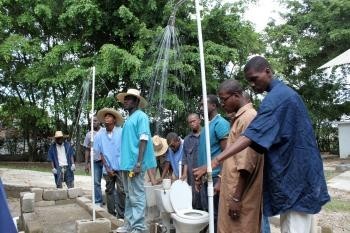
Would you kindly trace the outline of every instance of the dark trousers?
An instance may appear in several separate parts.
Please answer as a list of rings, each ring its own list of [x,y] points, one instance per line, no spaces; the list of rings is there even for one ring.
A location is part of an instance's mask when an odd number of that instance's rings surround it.
[[[104,177],[106,181],[106,189],[105,189],[107,205],[108,212],[118,218],[124,218],[125,202],[125,196],[124,187],[122,181],[121,172],[117,171],[113,177],[104,174]]]
[[[68,166],[59,166],[55,169],[57,169],[57,173],[55,176],[56,187],[58,188],[62,188],[62,183],[65,182],[68,188],[74,188],[74,174],[70,167]]]

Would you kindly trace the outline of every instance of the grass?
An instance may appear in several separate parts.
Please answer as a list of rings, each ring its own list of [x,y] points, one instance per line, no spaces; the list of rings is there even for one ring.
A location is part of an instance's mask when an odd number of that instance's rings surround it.
[[[342,172],[340,172],[333,170],[324,170],[325,179],[327,180],[327,181],[340,174]]]
[[[348,201],[341,200],[337,199],[332,199],[331,202],[327,203],[323,208],[327,211],[336,212],[350,212],[350,202]]]
[[[51,173],[51,165],[48,163],[37,163],[19,162],[15,162],[11,163],[5,162],[7,163],[1,162],[0,163],[0,168],[16,169],[23,170],[30,170],[35,171],[46,172]],[[74,174],[77,175],[83,175],[87,176],[86,172],[85,174],[84,166],[76,164],[76,170]]]

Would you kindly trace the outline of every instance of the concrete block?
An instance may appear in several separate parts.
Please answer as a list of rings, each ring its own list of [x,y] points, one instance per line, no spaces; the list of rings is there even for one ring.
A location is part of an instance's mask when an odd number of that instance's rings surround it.
[[[65,189],[57,189],[55,190],[44,190],[43,193],[43,200],[53,201],[60,200],[68,199],[67,190]]]
[[[96,217],[101,218],[105,218],[110,220],[111,222],[111,227],[113,230],[123,225],[124,223],[125,222],[121,219],[118,219],[118,218],[114,216],[109,213],[104,209],[102,208],[98,208],[100,209],[96,210]]]
[[[39,201],[35,203],[35,206],[40,207],[54,206],[55,205],[55,201]]]
[[[43,233],[43,229],[41,225],[36,221],[32,221],[34,222],[30,222],[26,223],[25,228],[25,233]]]
[[[22,197],[21,198],[21,209],[22,213],[29,213],[34,212],[35,194],[36,193],[24,193]]]
[[[83,192],[81,188],[71,188],[69,189],[68,190],[68,198],[75,198],[83,196]]]
[[[324,233],[333,233],[333,231],[331,227],[325,226],[327,227],[322,227],[322,228],[321,232]]]
[[[55,205],[64,205],[76,203],[76,199],[67,199],[65,200],[57,200],[55,201]]]
[[[24,229],[25,233],[43,233],[43,229],[42,227],[36,219],[36,217],[37,217],[35,213],[24,213],[22,216],[24,227]]]
[[[43,189],[41,188],[32,188],[29,190],[33,193],[35,193],[35,202],[42,201]]]
[[[102,233],[110,233],[111,229],[111,224],[110,220],[103,218],[98,218],[94,221],[90,220],[77,220],[76,223],[76,233],[97,233],[95,232]]]

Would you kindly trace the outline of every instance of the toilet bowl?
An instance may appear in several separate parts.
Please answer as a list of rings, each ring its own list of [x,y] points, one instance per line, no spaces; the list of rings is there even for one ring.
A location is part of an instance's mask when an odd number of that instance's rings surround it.
[[[154,190],[156,191],[157,205],[160,206],[160,212],[165,211],[170,214],[177,233],[197,233],[201,231],[204,227],[208,225],[209,220],[209,216],[208,212],[192,209],[192,191],[190,186],[185,182],[180,180],[176,180],[171,186],[170,190],[158,189]]]

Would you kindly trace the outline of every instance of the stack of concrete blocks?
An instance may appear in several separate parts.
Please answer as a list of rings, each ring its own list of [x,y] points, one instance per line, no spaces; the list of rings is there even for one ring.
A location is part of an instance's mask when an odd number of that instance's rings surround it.
[[[35,206],[40,207],[51,206],[56,205],[71,204],[76,202],[76,198],[82,196],[83,192],[81,188],[61,189],[57,189],[51,190],[39,188],[31,188],[30,191],[32,192],[21,192],[20,195],[21,215],[19,221],[19,229],[25,231],[25,233],[42,233],[43,229],[37,220],[35,212]]]
[[[110,233],[111,231],[111,223],[109,219],[103,218],[98,218],[94,220],[96,221],[88,220],[77,220],[76,223],[76,233]]]

